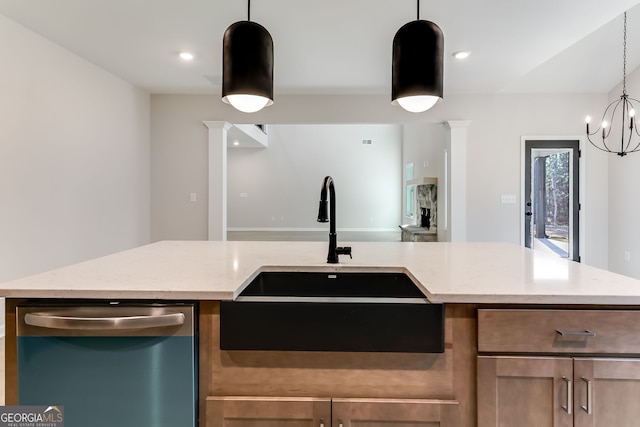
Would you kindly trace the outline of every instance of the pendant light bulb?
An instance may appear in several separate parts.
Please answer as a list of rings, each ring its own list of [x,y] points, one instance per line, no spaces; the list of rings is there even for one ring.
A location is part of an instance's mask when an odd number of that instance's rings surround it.
[[[399,105],[408,112],[419,113],[426,111],[433,107],[435,104],[441,100],[441,98],[436,96],[420,95],[422,96],[410,96],[399,98],[396,100]]]
[[[253,113],[259,111],[264,108],[268,104],[270,100],[265,97],[255,95],[241,94],[236,94],[227,96],[222,100],[227,102],[239,111],[247,113]]]

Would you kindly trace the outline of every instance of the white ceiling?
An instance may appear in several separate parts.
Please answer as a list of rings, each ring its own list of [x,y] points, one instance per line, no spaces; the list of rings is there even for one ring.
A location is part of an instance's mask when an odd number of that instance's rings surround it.
[[[435,22],[442,28],[445,38],[445,98],[447,93],[608,92],[622,80],[622,13],[628,9],[628,74],[640,64],[640,8],[634,8],[640,0],[422,0],[420,17]],[[220,93],[222,35],[232,22],[246,19],[247,2],[233,0],[0,0],[0,13],[14,20],[150,93]],[[251,19],[266,27],[273,37],[275,49],[275,94],[390,94],[392,38],[399,27],[416,18],[416,0],[252,0]],[[192,51],[197,57],[192,63],[181,62],[176,56],[182,50]],[[471,50],[471,56],[463,62],[452,59],[451,53],[458,50]]]

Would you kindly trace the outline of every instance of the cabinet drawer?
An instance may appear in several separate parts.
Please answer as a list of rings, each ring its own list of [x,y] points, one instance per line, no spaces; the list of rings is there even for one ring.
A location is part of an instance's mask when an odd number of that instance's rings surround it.
[[[291,397],[259,397],[237,396],[224,396],[220,397],[210,396],[206,398],[206,421],[203,425],[207,427],[226,427],[230,426],[239,427],[275,426],[300,427],[319,426],[323,424],[329,426],[331,418],[331,398]]]
[[[483,352],[528,353],[582,353],[605,354],[640,354],[640,311],[612,310],[539,310],[479,309],[478,314],[478,351]]]

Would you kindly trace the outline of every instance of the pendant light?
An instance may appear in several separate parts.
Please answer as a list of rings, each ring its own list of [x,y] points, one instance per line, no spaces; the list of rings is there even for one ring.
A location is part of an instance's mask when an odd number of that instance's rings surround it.
[[[636,99],[629,97],[626,91],[627,33],[627,12],[624,13],[623,37],[623,75],[622,94],[619,99],[611,103],[606,109],[599,127],[591,134],[589,125],[591,120],[590,116],[586,118],[586,135],[589,142],[598,149],[610,153],[614,153],[624,158],[627,154],[640,151],[640,140],[636,139],[634,140],[634,136],[640,136],[634,118],[636,111],[633,104],[640,102]],[[621,139],[619,149],[613,147],[607,144],[607,140],[610,136],[613,125],[621,122],[620,133]],[[601,134],[602,144],[593,141],[591,137]],[[615,117],[619,111],[620,117]]]
[[[248,113],[256,112],[265,107],[273,104],[273,41],[268,31],[261,25],[250,21],[250,0],[248,0],[248,20],[234,23],[226,29],[223,39],[223,65],[222,88],[222,101],[230,104],[240,111]]]
[[[443,79],[444,39],[442,31],[435,23],[424,20],[420,20],[419,13],[420,0],[417,0],[417,19],[402,26],[395,35],[393,42],[392,71],[392,105],[399,105],[406,110],[412,112],[425,112],[443,99]]]

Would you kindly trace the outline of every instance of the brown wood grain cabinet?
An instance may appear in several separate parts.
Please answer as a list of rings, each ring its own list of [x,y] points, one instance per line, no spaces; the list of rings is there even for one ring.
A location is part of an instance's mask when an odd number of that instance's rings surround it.
[[[479,357],[478,358],[478,427],[516,426],[521,427],[568,427],[573,426],[572,416],[565,411],[562,406],[567,404],[567,381],[572,381],[572,360],[567,358],[507,357],[499,356]]]
[[[331,419],[331,399],[326,398],[262,397],[228,397],[208,397],[206,401],[206,427],[279,427],[283,426],[290,427],[330,427]]]
[[[634,335],[635,326],[629,319],[638,318],[639,312],[593,311],[540,310],[514,311],[479,310],[478,319],[479,354],[477,366],[478,378],[478,427],[516,426],[521,427],[636,427],[640,424],[640,360],[634,352],[625,357],[624,353],[635,347],[636,338],[619,346],[611,344],[607,347],[602,344],[606,341],[614,342],[621,337]],[[526,344],[527,336],[536,336],[537,345],[526,352],[521,351]],[[589,357],[592,352],[594,348],[598,348],[598,357]],[[541,353],[558,353],[542,356],[536,355],[536,349]],[[521,319],[514,322],[499,322],[506,319]],[[570,325],[563,324],[569,318]],[[526,317],[531,322],[523,322]]]
[[[360,426],[373,427],[459,427],[458,403],[454,401],[417,399],[371,399],[337,398],[247,397],[208,397],[206,407],[207,427],[356,427]]]
[[[475,307],[456,305],[445,306],[445,353],[411,353],[252,351],[221,350],[219,342],[220,311],[218,302],[202,302],[200,313],[200,427],[286,427],[319,426],[321,417],[325,427],[356,427],[360,426],[411,427],[476,427],[475,387],[476,373],[475,369],[477,332]],[[331,403],[331,415],[319,417],[315,406],[328,399]],[[288,412],[301,414],[294,417],[286,417]]]
[[[603,427],[608,426],[625,427],[640,426],[640,359],[588,358],[575,358],[574,363],[574,425],[582,427]]]
[[[361,426],[372,427],[450,427],[459,426],[459,419],[458,402],[454,401],[406,399],[360,399],[349,398],[345,399],[332,399],[332,422],[331,427],[357,427]]]

